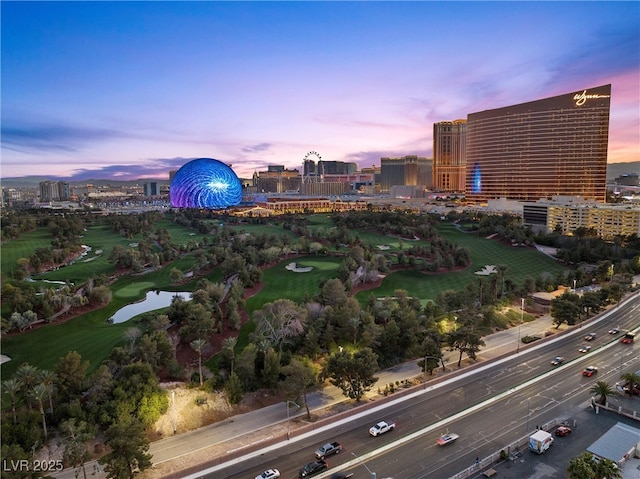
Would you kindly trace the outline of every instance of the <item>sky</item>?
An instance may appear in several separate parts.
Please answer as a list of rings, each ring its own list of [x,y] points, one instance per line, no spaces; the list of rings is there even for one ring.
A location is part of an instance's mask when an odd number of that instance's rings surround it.
[[[227,1],[59,2],[1,1],[1,179],[34,175],[77,181],[93,178],[125,180],[166,177],[191,159],[206,157],[229,163],[239,177],[246,178],[272,164],[300,169],[305,157],[315,160],[356,162],[360,167],[379,166],[381,157],[412,155],[432,157],[433,123],[466,118],[467,114],[612,84],[608,163],[640,161],[640,2],[451,1],[271,2]]]

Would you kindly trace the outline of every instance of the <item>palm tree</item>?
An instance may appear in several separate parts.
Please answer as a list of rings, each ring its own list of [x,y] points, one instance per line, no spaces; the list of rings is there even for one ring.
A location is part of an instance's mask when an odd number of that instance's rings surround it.
[[[203,385],[202,372],[202,352],[207,342],[205,339],[196,339],[191,342],[190,345],[198,354],[199,362],[199,381],[201,387]]]
[[[14,425],[17,423],[16,409],[16,405],[18,397],[22,384],[18,378],[12,378],[7,380],[2,383],[2,388],[3,392],[9,395],[13,416]]]
[[[606,405],[607,399],[610,396],[614,395],[615,391],[611,387],[609,384],[603,381],[599,381],[588,391],[592,394],[599,396],[598,403],[602,405]]]
[[[53,414],[53,409],[52,396],[54,389],[55,380],[58,378],[55,372],[48,370],[39,370],[39,376],[41,383],[47,387],[49,406],[49,413]]]
[[[45,440],[47,437],[47,429],[45,413],[43,403],[47,396],[48,392],[47,387],[43,384],[36,384],[32,389],[29,394],[38,402],[40,412],[42,420],[43,429]]]
[[[237,337],[228,337],[223,341],[222,348],[224,351],[228,351],[231,357],[231,367],[230,374],[232,374],[234,369],[235,350],[234,350],[237,344]]]
[[[570,460],[566,471],[569,473],[569,479],[597,479],[594,470],[595,466],[595,462],[591,453],[587,452],[583,452],[581,455]]]
[[[602,458],[595,462],[595,469],[594,467],[595,474],[596,479],[623,479],[620,469],[612,460],[608,459],[602,459]]]
[[[633,373],[623,373],[620,378],[625,381],[625,387],[628,394],[632,395],[633,393],[634,386],[640,384],[640,375]]]
[[[25,395],[25,399],[30,410],[31,408],[31,403],[29,400],[29,393],[33,388],[39,381],[38,372],[38,368],[28,363],[22,363],[18,368],[15,374],[17,379],[22,383],[23,387],[22,389]]]

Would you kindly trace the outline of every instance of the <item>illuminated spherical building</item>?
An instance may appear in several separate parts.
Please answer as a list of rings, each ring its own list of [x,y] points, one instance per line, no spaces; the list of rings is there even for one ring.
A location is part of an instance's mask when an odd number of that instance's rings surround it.
[[[173,207],[184,208],[199,208],[216,209],[225,208],[239,204],[242,199],[242,184],[234,172],[230,167],[218,160],[207,158],[199,158],[191,161],[182,166],[176,173],[171,183],[170,190],[170,199]]]

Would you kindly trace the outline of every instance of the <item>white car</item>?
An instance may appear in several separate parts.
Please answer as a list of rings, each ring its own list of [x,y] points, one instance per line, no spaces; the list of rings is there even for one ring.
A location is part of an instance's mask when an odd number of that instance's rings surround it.
[[[268,469],[255,478],[256,479],[275,479],[280,478],[280,473],[278,469]]]
[[[380,421],[369,429],[369,435],[376,437],[389,431],[393,430],[395,427],[395,423],[391,422],[384,421]]]
[[[459,435],[454,433],[446,433],[439,437],[436,442],[439,446],[443,446],[451,443],[455,441],[459,438]]]

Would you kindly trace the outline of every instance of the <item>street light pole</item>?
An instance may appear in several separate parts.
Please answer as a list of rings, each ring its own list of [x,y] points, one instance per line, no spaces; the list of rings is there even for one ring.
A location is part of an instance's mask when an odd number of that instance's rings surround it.
[[[371,479],[376,479],[377,477],[376,473],[370,470],[364,461],[358,456],[353,452],[351,454],[363,465],[370,474],[371,475]]]
[[[288,400],[286,401],[287,419],[287,440],[291,439],[290,438],[290,420],[289,405],[291,404],[296,405],[298,409],[302,407],[293,401]]]
[[[521,338],[521,326],[523,322],[524,305],[525,299],[521,297],[521,320],[519,324],[518,330],[517,349],[517,353],[519,353]]]
[[[175,436],[177,430],[176,425],[176,415],[175,396],[175,390],[171,390],[172,396],[172,408],[173,428],[173,432]]]
[[[527,401],[527,418],[525,435],[529,434],[529,422],[530,408],[529,404],[530,400],[530,398],[528,398]]]

